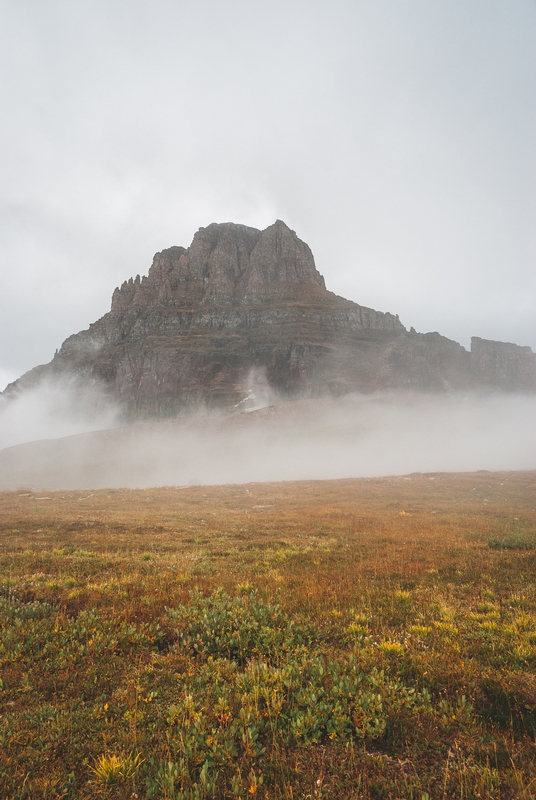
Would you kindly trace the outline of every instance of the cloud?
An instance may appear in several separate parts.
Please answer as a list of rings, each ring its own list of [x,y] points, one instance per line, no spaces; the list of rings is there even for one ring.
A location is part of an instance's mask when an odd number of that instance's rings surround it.
[[[117,410],[96,384],[92,385],[82,384],[74,377],[65,376],[60,380],[44,380],[34,387],[25,389],[16,397],[0,396],[0,449],[26,442],[43,439],[56,439],[89,431],[106,429],[118,424],[119,415]]]
[[[405,474],[415,472],[536,469],[536,397],[507,395],[429,396],[406,394],[388,394],[376,396],[350,396],[337,400],[305,400],[269,406],[249,413],[154,423],[139,423],[110,430],[23,445],[0,451],[0,488],[12,489],[24,486],[39,489],[85,489],[107,487],[242,483],[260,481],[327,479]]]

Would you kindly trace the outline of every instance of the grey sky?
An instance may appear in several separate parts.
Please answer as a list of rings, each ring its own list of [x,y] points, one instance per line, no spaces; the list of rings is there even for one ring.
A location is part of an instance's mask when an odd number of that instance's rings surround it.
[[[50,359],[62,340],[108,311],[113,288],[131,275],[147,273],[154,252],[177,243],[188,246],[196,229],[213,221],[232,221],[264,227],[281,217],[310,245],[328,288],[361,304],[399,314],[403,323],[423,331],[436,330],[468,346],[471,334],[536,346],[536,3],[532,0],[213,0],[85,0],[0,0],[0,383]]]

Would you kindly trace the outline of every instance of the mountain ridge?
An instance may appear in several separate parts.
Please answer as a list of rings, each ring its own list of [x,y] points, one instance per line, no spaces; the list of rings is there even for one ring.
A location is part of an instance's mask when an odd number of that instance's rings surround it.
[[[441,334],[407,331],[397,315],[368,308],[329,292],[309,247],[281,219],[263,230],[233,223],[214,223],[197,231],[189,248],[174,246],[156,253],[147,276],[131,278],[113,291],[111,310],[87,329],[67,338],[50,363],[34,368],[4,390],[5,397],[14,396],[44,379],[68,375],[101,385],[129,419],[170,417],[199,408],[231,408],[239,404],[251,389],[252,374],[281,398],[339,396],[349,393],[400,390],[435,392],[476,389],[535,392],[536,388],[536,358],[530,348],[472,337],[471,352]]]

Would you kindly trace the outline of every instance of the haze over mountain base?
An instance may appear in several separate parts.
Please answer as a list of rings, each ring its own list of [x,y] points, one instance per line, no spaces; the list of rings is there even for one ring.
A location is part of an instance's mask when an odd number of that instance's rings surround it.
[[[7,401],[33,391],[44,382],[79,381],[82,396],[97,386],[128,421],[172,418],[199,412],[199,407],[227,413],[248,394],[251,371],[262,372],[270,389],[281,398],[338,398],[353,392],[370,393],[397,391],[447,393],[481,391],[536,393],[536,358],[530,347],[472,337],[470,351],[439,333],[407,330],[396,314],[377,311],[328,292],[310,249],[281,219],[263,231],[232,223],[211,224],[197,232],[189,248],[174,246],[156,254],[147,276],[128,280],[114,291],[110,311],[85,330],[67,338],[49,364],[38,366],[7,387],[1,398]]]
[[[419,472],[536,469],[536,397],[523,395],[428,395],[393,393],[369,396],[351,395],[341,399],[297,400],[228,416],[200,416],[182,420],[132,424],[121,427],[17,445],[0,451],[0,491],[25,487],[38,490],[80,489],[238,483],[267,481],[378,476]]]
[[[35,367],[0,393],[0,449],[0,483],[0,490],[24,487],[51,489],[204,484],[375,476],[410,472],[532,469],[536,467],[536,358],[530,347],[472,337],[470,351],[436,332],[422,333],[404,327],[397,315],[368,308],[329,292],[308,245],[280,219],[263,231],[236,223],[215,223],[199,230],[188,248],[174,246],[156,254],[147,276],[128,280],[113,292],[111,310],[87,329],[67,338],[50,363]]]

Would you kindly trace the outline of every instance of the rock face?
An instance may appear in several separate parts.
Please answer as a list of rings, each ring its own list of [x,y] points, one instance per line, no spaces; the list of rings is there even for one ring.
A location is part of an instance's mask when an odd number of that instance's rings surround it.
[[[434,333],[421,334],[406,330],[397,317],[357,305],[328,291],[310,250],[283,222],[278,221],[263,231],[237,224],[212,224],[197,231],[190,248],[173,247],[156,254],[147,277],[130,279],[113,292],[111,311],[84,331],[67,338],[51,363],[32,370],[5,390],[12,395],[46,377],[66,374],[101,383],[129,418],[172,416],[196,408],[234,407],[256,388],[252,382],[283,397],[341,395],[349,392],[403,389],[422,391],[456,390],[474,387],[532,390],[536,388],[535,357],[529,348],[474,339],[471,355],[459,344]]]
[[[502,389],[506,388],[512,391],[534,391],[536,384],[535,356],[530,347],[524,347],[509,343],[486,340],[476,337],[471,338],[471,369],[476,383],[485,387],[497,389]]]
[[[112,313],[137,308],[148,308],[155,305],[188,309],[195,308],[255,306],[281,302],[302,302],[324,297],[326,293],[324,279],[316,269],[312,252],[282,221],[277,222],[263,231],[241,225],[230,224],[213,224],[196,232],[190,248],[172,247],[157,254],[147,277],[128,281],[115,291],[112,300]]]

